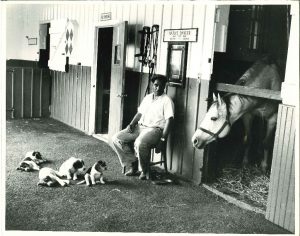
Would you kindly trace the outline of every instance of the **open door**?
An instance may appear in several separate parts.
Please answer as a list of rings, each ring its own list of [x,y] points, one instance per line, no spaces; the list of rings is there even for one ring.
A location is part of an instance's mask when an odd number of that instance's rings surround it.
[[[128,22],[126,21],[121,23],[114,26],[113,29],[112,57],[111,68],[111,85],[110,92],[109,119],[109,123],[108,134],[110,138],[113,135],[117,132],[121,130],[122,126],[123,117],[123,113],[124,97],[126,96],[124,93],[125,76],[126,56],[127,32]]]

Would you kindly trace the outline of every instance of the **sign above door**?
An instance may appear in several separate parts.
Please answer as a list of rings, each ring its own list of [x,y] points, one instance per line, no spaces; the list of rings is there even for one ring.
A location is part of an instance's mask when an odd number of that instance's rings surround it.
[[[101,16],[101,21],[105,21],[110,20],[112,19],[112,15],[111,12],[105,12],[107,13],[102,13]]]
[[[166,42],[197,42],[198,30],[198,28],[188,28],[186,29],[166,29],[164,30],[164,34],[163,41]]]

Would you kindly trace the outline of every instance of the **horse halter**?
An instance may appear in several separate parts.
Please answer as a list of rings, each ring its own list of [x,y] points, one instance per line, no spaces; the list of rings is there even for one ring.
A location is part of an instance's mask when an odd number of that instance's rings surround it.
[[[212,137],[216,139],[219,138],[218,136],[224,129],[227,125],[231,126],[230,122],[226,119],[225,121],[219,130],[215,133],[212,132],[208,130],[201,127],[197,128],[199,129],[206,133],[207,133],[212,136]]]
[[[229,112],[227,107],[227,110],[226,119],[220,129],[215,133],[212,132],[204,128],[201,127],[197,128],[204,132],[210,135],[214,138],[216,139],[219,138],[218,136],[224,129],[228,124],[229,128],[231,125],[229,121]]]

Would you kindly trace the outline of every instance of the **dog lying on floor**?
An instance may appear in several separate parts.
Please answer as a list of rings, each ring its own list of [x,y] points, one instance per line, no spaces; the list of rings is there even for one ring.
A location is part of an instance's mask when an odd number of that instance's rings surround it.
[[[15,169],[28,172],[36,170],[40,170],[40,166],[39,166],[33,161],[22,161],[18,164],[20,165]]]
[[[72,180],[70,179],[76,180],[78,179],[78,175],[84,175],[85,173],[85,165],[83,160],[79,158],[71,157],[63,163],[59,169],[59,174],[62,176],[66,176],[68,180]]]
[[[105,162],[100,160],[101,161],[98,161],[91,167],[87,170],[84,176],[85,179],[77,183],[78,184],[82,184],[86,183],[87,186],[90,186],[90,181],[92,185],[95,185],[97,183],[105,184],[105,182],[103,178],[103,173],[106,169],[107,171],[107,166]]]
[[[41,169],[40,168],[40,164],[47,162],[47,160],[43,159],[43,158],[40,152],[36,151],[28,151],[25,156],[19,164],[19,165],[17,168],[17,170],[25,171],[27,172],[37,170]]]
[[[37,185],[40,186],[45,186],[52,187],[58,184],[61,186],[68,186],[70,183],[70,181],[61,179],[63,177],[58,171],[52,170],[54,169],[47,167],[43,167],[45,168],[41,168],[39,172],[39,181]]]

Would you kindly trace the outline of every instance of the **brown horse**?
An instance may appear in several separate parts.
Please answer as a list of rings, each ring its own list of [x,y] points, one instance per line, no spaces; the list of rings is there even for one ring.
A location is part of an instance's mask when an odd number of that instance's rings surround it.
[[[272,134],[275,128],[277,118],[278,102],[267,99],[235,94],[228,94],[222,99],[218,93],[217,98],[213,93],[213,102],[200,125],[192,137],[192,142],[195,148],[202,149],[209,143],[219,138],[225,137],[230,131],[232,124],[240,118],[243,120],[245,131],[244,141],[245,147],[245,151],[243,161],[244,165],[248,164],[250,146],[251,142],[251,127],[254,116],[259,114],[266,122],[266,131],[263,142],[264,156],[261,162],[261,168],[265,173],[267,166],[267,161],[272,144]],[[280,91],[281,85],[281,80],[277,66],[268,58],[264,58],[254,63],[252,67],[247,70],[236,83],[238,85]]]

